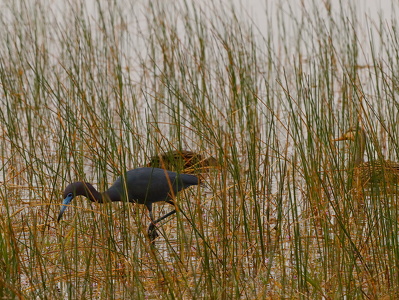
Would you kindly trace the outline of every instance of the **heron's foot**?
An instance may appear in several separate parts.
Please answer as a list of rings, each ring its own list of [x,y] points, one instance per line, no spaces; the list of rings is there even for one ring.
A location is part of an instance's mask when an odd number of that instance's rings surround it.
[[[156,228],[155,224],[151,223],[148,229],[148,235],[152,243],[158,236],[159,236],[156,230]]]

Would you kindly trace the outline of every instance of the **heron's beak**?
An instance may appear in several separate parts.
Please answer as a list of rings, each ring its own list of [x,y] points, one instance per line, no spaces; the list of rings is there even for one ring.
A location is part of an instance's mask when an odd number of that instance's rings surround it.
[[[72,201],[73,197],[73,195],[71,194],[67,196],[63,201],[63,206],[61,208],[59,215],[58,214],[57,222],[59,222],[62,217],[63,214],[68,207],[69,203]]]
[[[340,137],[335,139],[332,139],[333,142],[341,141],[348,140],[348,138],[344,135]]]

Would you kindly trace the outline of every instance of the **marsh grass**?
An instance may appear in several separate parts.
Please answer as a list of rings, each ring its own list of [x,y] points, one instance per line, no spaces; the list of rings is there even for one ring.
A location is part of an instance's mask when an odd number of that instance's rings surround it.
[[[367,158],[398,160],[397,68],[398,62],[395,19],[388,29],[383,18],[365,29],[354,5],[309,3],[309,7],[289,5],[266,9],[263,16],[268,30],[259,29],[243,10],[219,3],[200,6],[189,2],[153,1],[146,5],[114,1],[75,1],[58,6],[20,1],[2,3],[0,56],[1,104],[0,121],[1,182],[0,249],[0,297],[6,299],[76,299],[87,298],[114,299],[175,298],[180,299],[371,298],[394,297],[399,291],[398,260],[398,198],[383,188],[374,188],[363,200],[355,196],[349,162],[353,147],[347,143],[336,144],[331,141],[352,125],[362,124],[369,135]],[[186,149],[217,158],[221,167],[204,176],[205,185],[187,190],[176,199],[182,210],[160,228],[160,238],[151,246],[145,233],[150,220],[144,207],[127,203],[97,204],[76,198],[59,225],[56,221],[64,186],[71,182],[81,180],[92,182],[102,191],[127,169],[143,166],[157,152]],[[172,208],[167,204],[156,206],[156,214],[166,213]]]

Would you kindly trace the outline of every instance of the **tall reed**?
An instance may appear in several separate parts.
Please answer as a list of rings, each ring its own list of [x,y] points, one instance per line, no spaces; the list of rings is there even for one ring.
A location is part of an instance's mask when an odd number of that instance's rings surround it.
[[[349,160],[354,150],[349,143],[336,144],[332,140],[351,126],[362,125],[368,134],[367,159],[398,159],[397,68],[398,62],[395,18],[386,26],[386,15],[365,25],[356,4],[308,1],[308,5],[267,3],[259,24],[246,12],[244,3],[233,5],[220,2],[158,1],[143,3],[124,1],[75,1],[64,3],[22,1],[3,3],[0,18],[0,78],[1,82],[0,115],[0,200],[0,296],[4,298],[90,298],[113,299],[175,298],[260,299],[289,298],[380,298],[398,294],[398,198],[383,188],[374,188],[363,200],[356,197]],[[64,187],[72,181],[85,180],[104,190],[126,170],[145,165],[151,155],[183,148],[216,157],[220,166],[204,177],[204,186],[189,189],[176,200],[182,210],[160,228],[160,238],[151,246],[145,233],[150,220],[144,207],[128,203],[97,204],[77,198],[60,223],[56,222]],[[155,213],[160,215],[173,208],[167,204],[156,206]]]

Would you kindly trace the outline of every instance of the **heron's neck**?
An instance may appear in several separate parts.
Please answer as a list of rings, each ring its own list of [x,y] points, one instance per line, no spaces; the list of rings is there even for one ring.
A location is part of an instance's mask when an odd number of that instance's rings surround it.
[[[111,187],[101,195],[102,197],[102,201],[105,202],[111,202],[109,201],[115,202],[122,201],[120,192],[119,191],[119,190],[113,187]]]
[[[359,131],[359,132],[355,139],[354,152],[354,164],[357,165],[358,165],[364,162],[364,154],[365,154],[367,138],[365,132],[361,131]]]
[[[90,201],[95,202],[102,203],[104,202],[104,198],[103,194],[99,192],[91,185],[86,185],[87,190],[86,191],[86,195],[85,195]]]

